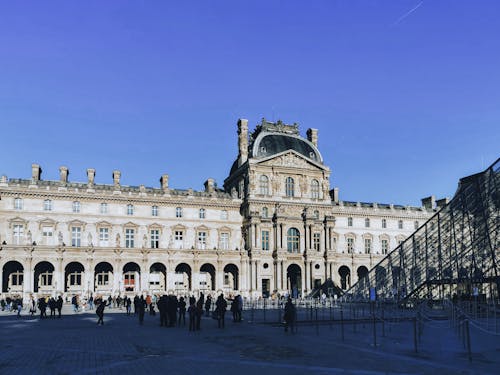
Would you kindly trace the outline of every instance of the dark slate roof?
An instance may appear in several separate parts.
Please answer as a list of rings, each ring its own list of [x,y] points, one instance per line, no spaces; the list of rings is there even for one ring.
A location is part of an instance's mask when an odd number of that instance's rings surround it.
[[[261,158],[266,157],[289,150],[293,150],[316,162],[322,162],[321,156],[318,150],[311,143],[300,137],[281,133],[261,133],[254,143],[252,153],[252,157]]]

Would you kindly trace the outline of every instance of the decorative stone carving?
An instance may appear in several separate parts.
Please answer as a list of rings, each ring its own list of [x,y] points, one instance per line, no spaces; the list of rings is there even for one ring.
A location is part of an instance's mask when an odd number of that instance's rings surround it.
[[[62,246],[63,244],[63,235],[61,231],[59,231],[58,234],[58,242],[59,246]]]
[[[116,247],[119,248],[120,246],[120,234],[118,233],[116,234],[115,243]]]
[[[147,237],[145,233],[143,236],[143,248],[147,248]]]
[[[93,247],[93,240],[92,235],[89,231],[87,238],[88,245],[89,247]]]

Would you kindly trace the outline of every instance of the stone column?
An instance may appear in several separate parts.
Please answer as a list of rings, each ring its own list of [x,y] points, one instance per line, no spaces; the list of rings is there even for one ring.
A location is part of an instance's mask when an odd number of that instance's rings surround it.
[[[248,262],[249,270],[248,274],[249,286],[249,291],[252,292],[253,290],[253,278],[252,265],[252,261],[250,258]]]
[[[258,280],[259,276],[258,267],[259,263],[260,262],[256,260],[255,263],[255,291],[259,291],[260,289]]]
[[[65,274],[64,270],[62,266],[63,258],[61,258],[63,257],[57,258],[57,266],[54,273],[54,278],[57,285],[54,285],[56,294],[62,293],[66,293],[65,286]]]
[[[223,289],[224,275],[223,264],[221,260],[218,260],[217,265],[215,281],[215,290],[218,291]],[[240,291],[242,287],[239,283]]]
[[[308,267],[304,267],[304,272],[301,272],[301,295],[304,296],[306,291],[306,278],[305,271],[307,268]]]

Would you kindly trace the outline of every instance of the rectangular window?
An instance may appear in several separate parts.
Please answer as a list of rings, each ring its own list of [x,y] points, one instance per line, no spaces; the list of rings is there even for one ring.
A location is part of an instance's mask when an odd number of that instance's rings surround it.
[[[127,207],[127,215],[133,215],[134,213],[134,206],[132,204],[128,204]]]
[[[403,222],[404,221],[400,220],[398,222],[398,229],[403,229]]]
[[[226,210],[222,210],[221,213],[221,220],[227,220],[228,218],[228,211]]]
[[[73,213],[79,213],[80,211],[80,202],[76,201],[72,203],[72,209]]]
[[[353,226],[353,219],[352,217],[348,217],[348,226],[351,227]]]
[[[53,245],[53,227],[43,227],[42,230],[42,234],[43,244],[46,245]]]
[[[125,247],[128,248],[134,248],[135,236],[135,230],[133,229],[126,229],[125,232]]]
[[[15,198],[14,203],[14,209],[17,210],[22,210],[23,208],[23,202],[21,198]]]
[[[207,235],[207,233],[205,232],[198,232],[198,249],[206,249]]]
[[[176,231],[174,232],[175,248],[180,249],[184,248],[183,247],[183,231]]]
[[[176,216],[177,218],[181,218],[183,216],[182,213],[182,209],[181,207],[177,207],[176,210]]]
[[[354,239],[352,238],[347,238],[347,249],[348,253],[353,253],[354,247]]]
[[[367,238],[365,238],[364,243],[365,250],[365,254],[370,254],[371,252],[371,239]]]
[[[387,223],[386,219],[382,219],[382,228],[385,228],[383,229],[387,228]]]
[[[151,215],[154,216],[158,216],[158,206],[152,206],[151,211]]]
[[[108,204],[106,203],[101,203],[100,208],[100,213],[103,214],[107,214],[108,212]]]
[[[269,238],[270,234],[269,231],[265,230],[264,229],[261,233],[262,245],[262,250],[269,250],[270,248],[270,243]]]
[[[71,246],[76,247],[80,247],[81,245],[81,227],[72,227],[71,230]]]
[[[107,247],[109,244],[109,228],[99,228],[99,246],[103,247]]]
[[[388,240],[384,239],[381,242],[381,246],[382,254],[387,254],[388,252]]]
[[[52,201],[50,200],[45,200],[44,203],[44,210],[47,211],[51,211],[52,209]]]
[[[229,233],[221,233],[220,236],[220,248],[223,250],[228,250],[229,248]]]
[[[151,248],[159,248],[159,231],[158,229],[154,229],[150,231],[150,236]]]
[[[24,226],[22,225],[17,225],[17,224],[13,226],[13,230],[14,244],[17,245],[21,245],[24,235]]]
[[[314,250],[319,251],[320,251],[320,233],[314,233],[313,236],[313,246]]]

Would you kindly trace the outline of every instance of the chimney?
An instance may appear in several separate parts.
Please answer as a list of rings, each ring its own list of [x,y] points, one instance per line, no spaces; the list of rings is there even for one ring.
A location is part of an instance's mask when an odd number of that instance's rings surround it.
[[[205,192],[209,193],[213,193],[215,190],[215,180],[212,178],[208,178],[204,184],[205,188]]]
[[[337,187],[331,190],[330,189],[330,194],[331,198],[334,203],[338,203],[339,201],[339,188]]]
[[[307,130],[307,138],[316,148],[318,145],[318,130],[316,129],[311,128]]]
[[[422,205],[425,209],[429,210],[433,210],[435,206],[436,202],[435,201],[435,197],[436,196],[432,195],[431,196],[424,198],[421,199]]]
[[[443,199],[436,200],[436,204],[437,208],[442,208],[448,204],[449,203],[449,199],[447,198],[441,198]]]
[[[91,168],[88,168],[87,170],[88,184],[89,186],[94,185],[95,173],[95,169]]]
[[[160,179],[161,187],[164,192],[168,191],[169,187],[169,175],[167,174],[163,174]]]
[[[248,158],[248,120],[244,119],[238,119],[238,144],[239,152],[238,163],[238,167],[245,163]]]
[[[60,176],[60,181],[62,184],[66,184],[68,182],[68,178],[69,172],[68,168],[64,166],[62,166],[59,168]]]
[[[41,169],[40,165],[36,164],[32,164],[32,182],[37,182],[40,180],[41,180],[42,169]]]
[[[121,172],[118,170],[114,170],[112,174],[114,186],[118,188],[120,186],[120,182]]]

